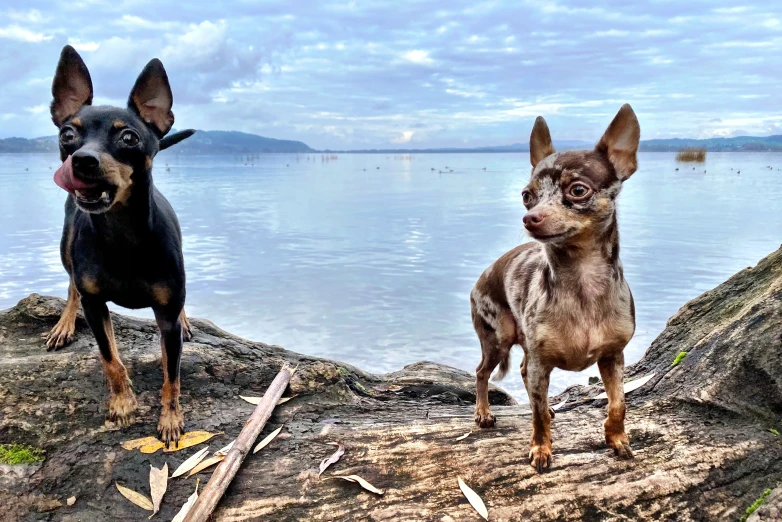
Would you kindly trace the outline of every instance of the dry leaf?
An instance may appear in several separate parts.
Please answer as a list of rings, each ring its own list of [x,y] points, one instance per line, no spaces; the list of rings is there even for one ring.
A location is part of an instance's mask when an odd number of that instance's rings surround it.
[[[383,495],[383,491],[376,488],[371,484],[364,479],[356,475],[350,475],[348,476],[335,476],[335,478],[343,479],[351,482],[355,482],[359,483],[362,487],[368,491],[375,493],[379,495]]]
[[[471,432],[469,432],[465,434],[456,438],[456,439],[454,440],[459,441],[466,439],[470,434],[471,436]]]
[[[150,488],[153,506],[153,513],[147,518],[150,518],[159,511],[161,502],[167,488],[168,472],[168,467],[166,462],[163,467],[159,469],[151,466],[149,479],[150,481]]]
[[[638,379],[628,382],[624,383],[624,393],[627,394],[639,388],[645,384],[655,376],[655,372],[652,373]],[[595,400],[600,399],[608,399],[606,392],[604,392],[594,398]]]
[[[320,463],[319,472],[319,476],[332,464],[338,462],[340,458],[344,455],[345,451],[344,445],[340,442],[332,442],[331,445],[337,445],[338,449],[327,459],[323,459]]]
[[[488,520],[488,512],[486,507],[480,496],[465,484],[461,477],[458,477],[458,485],[464,495],[475,510],[486,520]]]
[[[557,411],[566,404],[569,399],[569,394],[567,394],[563,400],[559,403],[556,405],[552,406],[553,411]]]
[[[67,507],[68,506],[72,506],[74,505],[76,501],[76,497],[74,496],[70,497],[66,500]]]
[[[164,452],[168,453],[182,450],[202,443],[221,433],[211,433],[204,431],[192,431],[184,434],[180,439],[176,447],[171,449],[164,448]]]
[[[261,401],[263,397],[259,397],[243,396],[240,395],[240,398],[251,404],[258,405]],[[283,397],[278,400],[277,405],[283,404],[296,397],[298,395],[294,395],[290,397]]]
[[[151,437],[147,437],[126,441],[121,443],[121,447],[127,450],[131,450],[140,448],[148,445],[161,443],[157,438],[149,436]]]
[[[175,478],[189,471],[202,461],[206,455],[208,451],[209,447],[207,446],[196,453],[183,462],[180,466],[176,469],[171,478]]]
[[[231,443],[214,453],[214,456],[226,456],[231,449],[235,441],[235,440],[231,442]]]
[[[200,477],[197,480],[195,492],[191,495],[171,522],[183,522],[185,518],[191,509],[198,498],[198,488],[200,481]]]
[[[225,455],[215,455],[203,461],[198,465],[191,470],[187,477],[194,475],[205,469],[218,463],[225,459]]]
[[[135,441],[129,441],[123,444],[124,449],[131,449],[140,448],[141,453],[148,454],[154,453],[163,448],[165,453],[169,453],[181,450],[205,442],[220,433],[211,433],[204,431],[194,431],[183,434],[175,448],[166,448],[164,443],[153,437],[148,437],[144,439],[139,439]],[[146,442],[140,446],[137,445],[142,441]]]
[[[153,510],[153,505],[151,500],[145,496],[137,492],[123,486],[121,486],[115,481],[115,485],[118,491],[127,499],[136,505],[144,509],[151,511]]]
[[[253,450],[253,455],[259,451],[265,447],[279,434],[283,427],[281,426],[275,430],[265,437],[261,442],[257,444]]]

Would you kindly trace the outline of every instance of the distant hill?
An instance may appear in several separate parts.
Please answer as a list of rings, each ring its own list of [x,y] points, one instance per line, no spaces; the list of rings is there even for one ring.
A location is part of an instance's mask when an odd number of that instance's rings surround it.
[[[679,138],[642,140],[640,150],[645,151],[674,152],[686,147],[702,147],[714,152],[725,151],[782,151],[782,135],[774,135],[764,137],[742,136],[727,138],[693,139],[683,139]]]
[[[235,131],[199,131],[195,135],[176,145],[171,150],[177,153],[198,154],[245,154],[268,153],[411,153],[475,153],[528,152],[529,148],[527,144],[519,143],[508,145],[467,148],[438,148],[416,149],[410,148],[347,150],[314,150],[303,142],[290,140],[281,140]],[[674,152],[686,147],[703,147],[710,151],[782,151],[782,134],[764,137],[742,136],[729,138],[685,139],[678,138],[641,140],[640,151]],[[56,152],[58,148],[56,135],[31,139],[19,138],[0,139],[0,153]],[[595,143],[575,140],[554,141],[554,145],[557,150],[565,150],[577,148],[591,148]]]
[[[281,140],[235,131],[199,131],[192,136],[170,149],[178,153],[197,154],[245,154],[268,153],[303,153],[315,151],[301,141]],[[32,139],[18,138],[0,139],[0,153],[58,152],[57,136],[49,136]]]
[[[237,154],[260,153],[297,153],[316,152],[311,148],[301,141],[282,140],[236,131],[203,131],[199,130],[191,137],[171,148],[178,153],[201,154]]]

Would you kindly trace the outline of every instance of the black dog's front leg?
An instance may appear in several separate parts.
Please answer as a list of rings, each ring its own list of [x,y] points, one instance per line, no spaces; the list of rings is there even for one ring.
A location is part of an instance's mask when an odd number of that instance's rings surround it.
[[[82,295],[81,301],[86,319],[96,339],[100,352],[104,373],[107,380],[110,396],[108,404],[108,419],[125,426],[133,422],[133,414],[137,408],[137,402],[130,385],[127,370],[120,359],[108,308],[105,302],[95,297]]]
[[[158,426],[159,437],[168,447],[171,442],[177,444],[184,429],[184,421],[179,402],[180,388],[180,364],[182,349],[182,324],[180,318],[181,308],[174,310],[168,307],[154,309],[161,336],[162,363],[164,380],[161,392],[161,401],[162,409]]]

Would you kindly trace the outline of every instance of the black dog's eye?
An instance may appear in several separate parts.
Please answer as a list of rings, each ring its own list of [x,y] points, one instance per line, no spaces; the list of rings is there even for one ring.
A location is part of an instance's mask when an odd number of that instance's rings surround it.
[[[588,186],[580,183],[576,183],[571,186],[569,190],[569,194],[572,198],[577,199],[582,199],[590,194],[591,190]]]
[[[132,147],[138,144],[140,140],[138,135],[134,131],[126,130],[121,134],[120,139],[125,146]]]
[[[529,190],[525,189],[522,193],[522,201],[525,206],[528,206],[532,204],[533,200],[534,199],[532,194]]]
[[[76,138],[76,133],[72,128],[66,127],[61,131],[60,136],[60,140],[63,144],[67,144],[73,142]]]

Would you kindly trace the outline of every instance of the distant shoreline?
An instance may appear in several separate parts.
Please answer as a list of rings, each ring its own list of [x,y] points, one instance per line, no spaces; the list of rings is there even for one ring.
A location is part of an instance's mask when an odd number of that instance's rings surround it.
[[[198,130],[193,136],[175,146],[174,152],[198,155],[220,155],[225,154],[246,155],[278,153],[319,154],[441,154],[464,153],[476,154],[495,153],[525,153],[529,151],[528,145],[523,143],[507,145],[476,147],[471,148],[443,147],[416,149],[407,148],[371,149],[329,149],[317,150],[300,141],[275,139],[236,131],[206,131]],[[674,153],[684,148],[702,148],[709,152],[782,152],[782,134],[762,137],[742,136],[727,138],[689,139],[678,138],[642,140],[640,146],[640,152],[667,152]],[[35,153],[58,152],[57,136],[47,136],[33,139],[19,138],[10,138],[0,139],[0,153]],[[577,140],[554,141],[556,150],[581,149],[588,149],[594,146],[593,142]]]

